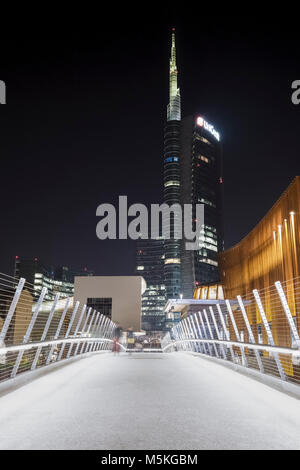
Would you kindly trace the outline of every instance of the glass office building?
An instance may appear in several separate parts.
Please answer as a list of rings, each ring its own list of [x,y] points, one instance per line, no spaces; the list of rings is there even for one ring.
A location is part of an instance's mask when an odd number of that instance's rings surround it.
[[[75,276],[90,276],[94,274],[86,269],[76,271],[64,266],[53,269],[36,258],[34,259],[22,259],[17,256],[15,262],[14,276],[17,278],[25,278],[27,287],[33,294],[36,300],[39,297],[43,288],[47,288],[47,293],[44,300],[54,300],[57,293],[59,293],[61,298],[70,297],[74,295],[74,280]]]
[[[200,249],[195,251],[186,251],[185,246],[186,240],[182,239],[181,250],[181,270],[182,292],[184,298],[192,298],[194,290],[198,285],[214,283],[219,280],[217,253],[223,251],[224,247],[223,218],[223,187],[222,164],[222,152],[220,135],[213,126],[200,115],[185,117],[181,122],[181,204],[192,204],[193,210],[194,226],[196,215],[196,204],[204,204],[204,223],[201,228],[200,239]]]
[[[137,262],[136,275],[140,275],[145,279],[147,286],[146,290],[142,297],[142,329],[148,333],[162,331],[164,328],[165,317],[164,312],[164,307],[166,302],[164,281],[163,276],[164,248],[163,239],[162,238],[155,240],[139,240],[137,244]]]

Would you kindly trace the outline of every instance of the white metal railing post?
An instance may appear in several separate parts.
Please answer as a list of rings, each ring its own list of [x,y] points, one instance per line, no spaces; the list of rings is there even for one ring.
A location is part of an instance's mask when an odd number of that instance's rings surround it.
[[[184,342],[185,338],[185,332],[183,326],[182,319],[179,324],[179,329],[181,340],[183,341],[182,346],[182,350],[187,350],[187,345],[185,341]]]
[[[112,339],[114,326],[111,320],[110,321],[108,331],[108,339]]]
[[[225,301],[227,309],[228,312],[233,326],[237,341],[241,343],[240,336],[235,320],[231,306],[229,300],[227,300]],[[248,362],[245,353],[244,348],[241,344],[240,348],[242,359],[244,362],[245,367],[248,367]]]
[[[56,331],[54,338],[54,340],[57,340],[59,336],[61,329],[67,313],[70,301],[70,298],[67,298],[65,306]],[[56,346],[52,345],[46,361],[46,365],[49,365],[50,362],[54,351],[55,347]]]
[[[201,312],[198,312],[199,317],[203,332],[203,335],[206,340],[208,339],[204,323],[203,318]],[[208,347],[209,353],[212,357],[213,355],[211,345],[210,343],[206,343]]]
[[[230,341],[230,337],[228,332],[226,326],[224,318],[223,313],[219,304],[217,304],[217,308],[220,319],[224,333],[224,335],[227,341]],[[232,359],[232,362],[235,363],[235,357],[232,346],[231,344],[229,347]]]
[[[176,336],[178,341],[181,341],[180,328],[180,322],[175,326]],[[182,347],[182,343],[178,343],[177,351],[179,347],[179,351],[180,350],[184,349]]]
[[[251,328],[249,320],[243,303],[241,296],[237,296],[237,298],[239,305],[241,311],[245,322],[249,337],[249,341],[254,344],[255,344],[255,340],[253,332]],[[261,373],[264,373],[264,369],[259,351],[255,350],[256,359]]]
[[[96,334],[97,335],[99,336],[99,342],[95,342],[94,347],[93,345],[92,351],[98,350],[101,344],[102,328],[104,320],[104,316],[100,313],[99,326],[97,327]]]
[[[187,317],[187,320],[189,327],[190,332],[193,338],[194,335],[194,339],[196,339],[193,331],[191,321],[189,317]],[[196,343],[193,342],[192,345],[192,349],[196,352],[197,352]]]
[[[82,330],[80,334],[80,338],[82,338],[84,337],[86,332],[85,331],[87,327],[90,317],[92,309],[92,307],[91,306],[88,310],[85,320],[84,324],[83,325]],[[74,355],[75,357],[78,353],[79,348],[81,344],[81,342],[78,342],[75,349]]]
[[[109,346],[110,342],[109,341],[111,333],[111,329],[112,325],[111,326],[111,321],[109,318],[108,322],[108,326],[106,335],[107,339],[106,344],[106,349],[109,349]]]
[[[81,324],[83,319],[83,317],[86,311],[87,307],[85,304],[82,308],[82,310],[78,321],[74,332],[74,338],[76,338]],[[70,356],[73,348],[73,344],[71,343],[67,354],[67,358],[68,360]]]
[[[91,337],[94,338],[96,337],[96,334],[99,322],[100,316],[100,312],[97,312],[96,318],[94,324],[94,325],[91,332]],[[86,352],[92,352],[93,350],[93,346],[97,343],[92,341],[89,343],[88,344],[88,348],[87,346]]]
[[[43,332],[40,341],[42,342],[44,341],[46,337],[52,320],[60,295],[61,294],[57,293],[54,301]],[[38,359],[42,350],[42,346],[39,346],[36,352],[34,360],[31,367],[31,371],[35,369],[37,365]]]
[[[206,321],[209,333],[210,336],[213,341],[214,339],[212,331],[208,318],[207,313],[205,309],[203,309],[203,313]],[[219,354],[215,343],[213,343],[213,345],[216,357],[219,358]]]
[[[268,337],[268,341],[271,346],[275,346],[275,344],[271,330],[269,325],[267,319],[261,300],[259,295],[258,290],[254,289],[253,292],[255,299],[257,305],[266,331]],[[286,376],[284,371],[278,354],[274,352],[274,357],[280,376],[283,381],[286,381]]]
[[[108,319],[104,314],[104,319],[102,333],[103,340],[101,344],[100,345],[100,350],[104,350],[106,346],[106,332],[108,323]]]
[[[288,303],[281,284],[278,280],[275,284],[275,286],[279,295],[286,316],[290,327],[291,332],[293,336],[298,349],[300,349],[300,340],[299,335],[292,316]]]
[[[178,332],[178,325],[175,325],[173,329],[173,334],[175,338],[175,342],[178,342],[180,340]],[[177,347],[177,344],[176,347],[177,352],[179,348],[179,342]]]
[[[186,335],[183,325],[183,320],[181,320],[179,326],[180,330],[179,328],[181,338],[183,342],[182,344],[182,348],[184,351],[187,350],[188,347],[185,341],[186,337]]]
[[[195,314],[191,317],[191,321],[193,326],[195,337],[197,339],[199,339],[199,337],[197,333],[197,330],[195,325],[194,318],[193,318]],[[201,354],[203,352],[202,345],[201,341],[199,344],[198,342],[196,343],[197,347],[197,353],[200,349]]]
[[[45,296],[47,292],[47,288],[43,288],[40,295],[39,299],[37,303],[33,314],[25,335],[24,337],[23,344],[27,344],[29,340],[36,320],[39,313],[39,311]],[[11,374],[11,378],[15,377],[18,371],[22,358],[23,358],[24,350],[20,351],[19,352],[16,360]]]
[[[113,326],[112,331],[112,340],[115,336],[116,325],[113,321],[112,323],[112,328]]]
[[[196,328],[198,332],[198,338],[201,340],[200,345],[202,353],[208,355],[210,354],[208,347],[208,346],[204,341],[203,343],[204,338],[202,332],[202,331],[197,314],[196,312],[194,315],[194,316],[197,328]]]
[[[88,326],[86,333],[83,335],[86,337],[88,337],[92,325],[96,314],[96,310],[94,310],[89,323]],[[88,344],[87,342],[83,342],[81,346],[81,348],[79,354],[83,354],[85,351]]]
[[[96,315],[95,323],[92,330],[91,335],[92,337],[96,337],[95,336],[97,330],[100,314],[101,313],[97,312],[97,317]],[[90,342],[87,347],[86,352],[92,352],[94,344],[96,344],[96,342]]]
[[[102,350],[104,339],[103,340],[104,336],[103,334],[104,332],[104,327],[106,320],[105,316],[102,313],[101,315],[101,320],[99,328],[99,341],[97,344],[96,348],[95,348],[97,351]]]
[[[218,340],[221,340],[221,336],[219,330],[214,313],[213,308],[210,306],[209,308],[214,325],[216,333]],[[224,360],[227,360],[227,357],[225,348],[223,344],[221,344],[221,348]]]
[[[181,351],[184,351],[186,348],[186,344],[183,342],[182,341],[184,340],[182,324],[181,325],[181,320],[177,326],[177,330],[181,343],[180,342],[180,347]]]
[[[111,340],[113,339],[114,327],[115,329],[114,324],[110,319],[110,326],[108,332],[108,339]],[[108,340],[107,346],[111,345],[111,348],[108,349],[112,349],[112,342],[111,344]]]
[[[200,337],[200,339],[204,339],[199,322],[198,317],[196,312],[195,314],[195,319],[197,324],[198,330]],[[204,354],[210,355],[210,351],[208,347],[207,343],[203,342],[203,344],[202,342]],[[200,313],[199,311],[198,314]]]
[[[104,328],[104,337],[107,338],[107,334],[109,327],[109,319],[110,318],[106,317],[106,320]]]
[[[186,334],[186,337],[188,341],[189,349],[192,350],[193,350],[193,349],[190,339],[189,331],[187,327],[187,323],[185,318],[183,321],[183,326],[185,330]]]
[[[68,326],[65,336],[65,339],[68,339],[69,335],[70,335],[71,329],[75,320],[80,303],[77,301],[74,308],[71,319]],[[65,348],[66,342],[64,342],[61,347],[58,357],[58,361],[62,360],[61,359]]]
[[[108,333],[108,339],[112,339],[113,337],[114,328],[114,324],[110,319],[110,323]]]
[[[21,278],[19,281],[18,285],[14,294],[13,299],[11,303],[5,320],[0,334],[0,346],[4,341],[5,343],[5,338],[8,330],[15,311],[16,307],[25,284],[25,279]]]

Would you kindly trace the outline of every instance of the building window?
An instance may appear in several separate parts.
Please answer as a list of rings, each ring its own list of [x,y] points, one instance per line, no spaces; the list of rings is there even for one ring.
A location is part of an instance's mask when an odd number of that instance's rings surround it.
[[[177,157],[169,157],[165,159],[166,164],[167,163],[178,162],[179,160],[179,158]]]
[[[212,143],[211,142],[206,139],[206,138],[202,136],[196,135],[196,139],[201,141],[205,143],[206,144],[210,145],[211,147]]]
[[[181,263],[180,259],[176,258],[172,259],[166,259],[165,261],[165,265],[170,264],[179,264]]]
[[[212,202],[206,199],[202,198],[201,198],[197,200],[199,201],[197,202],[199,202],[203,204],[207,205],[211,207],[216,208],[216,204],[215,204]]]
[[[97,311],[98,312],[99,312],[103,315],[107,316],[111,319],[112,311],[112,298],[88,298],[87,301],[87,307]]]
[[[178,181],[170,181],[166,182],[164,186],[166,187],[175,186],[180,186],[180,182]]]

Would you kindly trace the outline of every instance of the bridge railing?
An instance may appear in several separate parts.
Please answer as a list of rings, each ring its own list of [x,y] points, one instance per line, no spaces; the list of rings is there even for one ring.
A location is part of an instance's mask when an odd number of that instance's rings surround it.
[[[46,288],[41,287],[37,292],[37,285],[33,286],[24,279],[17,279],[0,273],[0,382],[14,378],[20,374],[77,356],[81,356],[102,351],[111,351],[116,324],[99,312],[77,302],[72,298],[66,298],[60,299],[60,294],[56,295],[54,301],[49,295]]]
[[[183,351],[206,355],[225,361],[230,361],[243,367],[255,369],[262,374],[267,374],[275,376],[284,381],[300,384],[300,341],[299,337],[300,317],[300,279],[298,278],[282,283],[277,281],[274,286],[259,291],[255,290],[245,297],[238,296],[234,299],[217,302],[213,305],[191,312],[176,325],[172,329],[162,340],[162,348],[164,352]]]

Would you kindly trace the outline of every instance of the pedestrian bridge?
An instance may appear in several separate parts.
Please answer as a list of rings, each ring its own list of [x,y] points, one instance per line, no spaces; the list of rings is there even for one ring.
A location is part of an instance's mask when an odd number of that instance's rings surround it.
[[[38,299],[32,303],[33,294],[24,279],[17,280],[4,275],[1,280],[0,347],[0,449],[77,449],[122,450],[281,449],[300,449],[299,362],[299,339],[294,312],[289,306],[290,292],[287,285],[276,284],[271,296],[277,308],[270,321],[270,304],[264,305],[265,294],[254,290],[252,298],[226,301],[193,314],[181,320],[162,340],[162,352],[127,352],[126,343],[120,342],[122,353],[116,356],[111,352],[115,326],[109,318],[67,299],[44,302],[46,291],[42,290]],[[264,329],[259,338],[251,312],[255,310],[260,316],[257,320]]]

